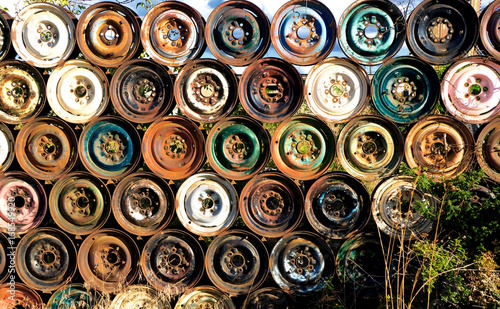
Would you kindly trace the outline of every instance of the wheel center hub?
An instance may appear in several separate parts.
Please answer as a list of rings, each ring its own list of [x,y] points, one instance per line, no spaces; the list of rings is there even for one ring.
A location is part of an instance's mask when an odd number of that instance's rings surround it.
[[[272,215],[272,216],[281,214],[283,210],[284,206],[284,202],[283,199],[280,194],[276,192],[271,191],[269,192],[264,194],[260,200],[261,208],[265,214]]]
[[[429,37],[433,42],[438,43],[446,43],[450,41],[454,32],[452,25],[447,19],[437,18],[431,22],[428,28],[428,33]]]
[[[185,139],[178,135],[172,134],[169,139],[168,137],[165,141],[165,144],[164,149],[166,150],[166,154],[169,156],[173,159],[179,159],[185,155],[188,148]]]
[[[304,272],[310,271],[314,270],[315,266],[317,263],[312,253],[310,252],[309,247],[305,247],[304,249],[300,250],[296,248],[292,250],[292,254],[291,256],[290,263],[295,266],[294,271],[300,275],[304,274]]]
[[[173,41],[177,41],[180,38],[181,34],[179,29],[175,28],[171,29],[167,33],[169,40]]]

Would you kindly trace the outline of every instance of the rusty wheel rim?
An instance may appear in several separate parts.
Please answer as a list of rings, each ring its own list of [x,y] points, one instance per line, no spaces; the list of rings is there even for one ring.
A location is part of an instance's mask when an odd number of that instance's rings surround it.
[[[254,291],[245,301],[242,308],[245,309],[275,308],[281,308],[296,309],[296,300],[290,295],[286,293],[282,290],[278,288],[261,288],[261,289]]]
[[[287,61],[294,64],[303,66],[314,64],[324,59],[332,50],[334,46],[337,34],[336,29],[336,21],[330,10],[321,2],[314,0],[292,0],[284,4],[274,15],[271,26],[271,38],[273,46],[278,54]]]
[[[464,122],[477,124],[489,122],[500,113],[500,94],[495,91],[500,85],[500,64],[485,57],[477,56],[464,59],[453,64],[446,72],[443,78],[441,90],[441,95],[446,109],[457,119]]]
[[[205,145],[205,139],[201,131],[195,123],[184,117],[180,116],[167,116],[157,120],[149,127],[144,136],[142,146],[142,152],[146,164],[154,173],[163,178],[176,180],[186,178],[193,174],[203,165],[205,157],[204,151]]]
[[[60,289],[53,293],[48,302],[46,309],[70,308],[73,306],[80,306],[83,308],[96,308],[93,306],[98,306],[101,296],[99,292],[92,292],[85,288],[84,284],[69,284],[60,288]]]
[[[115,73],[112,78],[110,87],[111,99],[113,105],[120,115],[132,122],[147,123],[154,121],[169,111],[173,101],[173,97],[171,93],[173,87],[173,83],[167,69],[157,64],[150,60],[142,59],[134,59],[123,64]]]
[[[24,123],[37,116],[41,111],[45,103],[45,83],[43,78],[39,71],[30,65],[19,61],[5,61],[0,63],[0,95],[0,121],[12,124]]]
[[[140,257],[140,253],[138,248],[133,239],[124,232],[114,229],[105,228],[96,231],[88,236],[83,242],[80,247],[77,260],[80,273],[85,282],[92,288],[105,293],[117,293],[134,281],[137,276],[139,271],[139,267],[137,263]]]
[[[153,308],[172,309],[167,299],[160,296],[160,294],[156,290],[149,286],[143,285],[131,285],[124,290],[117,294],[110,305],[109,309],[123,309],[146,308]]]
[[[151,173],[142,172],[132,174],[121,180],[115,189],[111,205],[115,218],[123,229],[134,235],[149,236],[166,227],[173,217],[174,211],[174,196],[172,191],[165,181]]]
[[[5,233],[9,233],[8,226],[12,221],[15,225],[15,233],[20,235],[26,233],[32,229],[36,228],[42,221],[47,210],[47,198],[44,190],[42,186],[38,181],[27,174],[22,172],[9,172],[4,175],[0,181],[0,230]],[[10,219],[9,206],[13,203],[16,209],[14,221]]]
[[[14,250],[12,250],[8,251],[10,247],[9,242],[7,238],[4,234],[0,234],[0,284],[7,280],[9,276],[9,269],[7,261],[8,261],[8,254]]]
[[[18,161],[22,169],[32,176],[39,179],[46,180],[52,180],[62,176],[69,172],[75,166],[78,156],[77,149],[77,139],[75,134],[69,125],[63,121],[53,117],[41,117],[34,120],[23,126],[16,139],[15,150]]]
[[[12,24],[13,20],[11,16],[6,12],[2,10],[1,12],[0,10],[0,61],[1,61],[6,57],[9,52],[11,44],[11,34],[10,25]]]
[[[47,98],[50,106],[57,116],[70,123],[87,123],[102,114],[108,103],[109,99],[109,86],[107,78],[104,72],[98,67],[92,65],[88,62],[83,60],[71,60],[54,69],[49,78],[47,84]]]
[[[177,76],[175,84],[174,92],[177,105],[184,115],[193,120],[204,123],[209,123],[216,122],[230,114],[235,108],[238,96],[238,80],[232,68],[225,64],[213,59],[197,59],[184,66]]]
[[[341,131],[337,145],[337,150],[340,162],[345,170],[351,175],[359,179],[369,181],[379,179],[392,174],[397,170],[402,160],[404,151],[404,141],[399,129],[394,124],[380,116],[359,116],[350,121]]]
[[[13,161],[14,157],[14,138],[10,130],[5,124],[0,122],[0,173],[6,171],[10,166]]]
[[[329,127],[324,122],[313,116],[302,115],[295,116],[284,122],[277,128],[273,135],[271,145],[271,152],[273,160],[280,171],[289,177],[302,180],[308,180],[316,178],[325,172],[330,166],[334,160],[335,152],[330,150],[335,149],[335,139],[333,134]]]
[[[187,291],[181,296],[176,305],[174,309],[191,308],[206,308],[231,309],[236,309],[234,304],[230,297],[226,294],[213,287],[209,286],[200,286],[193,289]]]
[[[176,2],[166,2],[157,4],[148,12],[144,18],[141,29],[141,41],[147,53],[155,61],[162,64],[175,67],[184,65],[187,61],[197,58],[202,55],[205,48],[204,32],[205,24],[204,20],[200,13],[192,7],[184,3],[175,1]]]
[[[258,288],[263,283],[267,276],[268,271],[267,266],[269,262],[267,250],[263,243],[254,235],[248,232],[241,230],[231,230],[220,235],[212,242],[207,250],[205,261],[208,276],[212,283],[219,289],[232,295],[239,295],[246,294]]]
[[[496,58],[500,58],[500,34],[497,29],[500,28],[499,12],[498,10],[500,6],[500,1],[493,1],[481,12],[480,19],[480,24],[479,33],[481,41],[479,42],[482,48],[486,50],[489,54]]]
[[[239,205],[241,216],[247,227],[253,232],[264,237],[280,237],[294,230],[300,224],[304,211],[304,198],[302,192],[296,183],[289,178],[279,173],[273,172],[265,172],[254,177],[246,184],[242,191],[240,196]]]
[[[32,230],[22,238],[17,247],[15,259],[17,273],[21,279],[28,287],[46,292],[50,292],[56,290],[64,285],[73,277],[76,272],[76,249],[71,239],[65,234],[58,229],[45,227]]]
[[[268,49],[270,44],[270,23],[263,11],[257,6],[251,2],[236,0],[230,0],[217,6],[209,15],[205,29],[205,35],[210,52],[220,61],[233,66],[245,66],[264,56]]]
[[[500,181],[500,118],[496,118],[484,127],[480,132],[477,138],[476,147],[476,153],[478,162],[482,170],[491,178],[496,181]]]
[[[311,232],[301,231],[297,231],[286,235],[277,242],[272,251],[270,257],[270,269],[272,277],[279,287],[289,294],[304,295],[310,294],[320,290],[326,285],[324,278],[328,278],[334,275],[334,256],[332,250],[326,242],[318,235]]]
[[[199,282],[204,270],[204,256],[202,247],[196,239],[188,233],[180,230],[163,230],[154,235],[146,244],[141,255],[141,264],[142,270],[149,284],[158,290],[165,290],[175,294],[181,294],[187,289],[191,288]]]
[[[474,142],[472,134],[466,126],[460,122],[450,117],[442,116],[428,116],[417,123],[409,132],[405,144],[405,157],[410,168],[426,168],[426,174],[438,181],[443,178],[456,177],[469,167],[471,162]]]
[[[32,290],[23,284],[19,283],[15,283],[15,295],[11,295],[10,290],[10,284],[6,284],[0,285],[0,304],[6,309],[15,309],[19,308],[32,309],[44,309],[44,304],[41,297],[36,291]]]
[[[85,168],[94,176],[107,179],[120,179],[131,173],[136,167],[140,159],[140,136],[134,127],[127,121],[114,116],[104,116],[96,119],[89,123],[82,132],[80,137],[78,150],[81,161]]]
[[[87,172],[73,172],[58,180],[50,192],[49,201],[49,207],[52,218],[61,229],[68,233],[76,235],[87,235],[97,230],[103,226],[109,217],[111,211],[108,206],[111,199],[110,194],[103,181]]]
[[[291,117],[299,108],[303,100],[303,96],[300,90],[303,88],[303,83],[302,78],[296,68],[281,59],[275,58],[267,58],[256,61],[246,68],[241,78],[239,89],[239,97],[244,109],[251,117],[263,122],[273,123],[282,121],[287,118]]]
[[[401,176],[396,176],[382,182],[377,188],[374,193],[372,203],[372,211],[373,217],[379,229],[388,235],[394,238],[407,240],[418,238],[422,235],[428,234],[432,229],[432,220],[423,216],[419,210],[422,206],[428,209],[432,212],[436,210],[438,205],[437,199],[427,194],[416,188],[416,181],[413,177]]]
[[[80,17],[76,29],[76,39],[81,52],[93,64],[105,67],[118,67],[131,58],[137,53],[140,45],[140,20],[136,13],[126,7],[114,2],[97,3],[87,8]]]
[[[329,173],[315,181],[307,193],[305,203],[305,210],[307,218],[313,228],[324,237],[335,239],[345,239],[362,230],[367,223],[370,216],[370,196],[364,185],[355,178],[343,173]]]
[[[265,167],[270,158],[269,151],[270,138],[269,134],[258,121],[246,116],[231,116],[217,123],[211,130],[207,138],[206,147],[206,151],[209,164],[214,170],[222,176],[230,179],[243,180],[248,179],[252,177]]]
[[[196,235],[205,236],[214,236],[219,234],[230,228],[236,219],[238,212],[237,204],[238,200],[237,192],[230,182],[214,173],[200,173],[190,177],[184,181],[177,192],[175,205],[178,218],[185,228]]]
[[[48,68],[63,64],[66,59],[71,55],[75,46],[75,27],[73,22],[74,16],[63,8],[49,3],[35,3],[24,7],[18,14],[12,25],[12,43],[18,55],[30,64],[36,67],[44,68]]]

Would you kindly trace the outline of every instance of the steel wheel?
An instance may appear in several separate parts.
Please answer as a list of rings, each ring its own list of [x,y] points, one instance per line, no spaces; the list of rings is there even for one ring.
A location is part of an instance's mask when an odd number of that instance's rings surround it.
[[[74,305],[77,308],[99,308],[98,305],[101,295],[97,292],[94,293],[86,289],[83,284],[69,284],[60,288],[60,289],[53,293],[48,302],[46,309],[50,309],[73,308]]]
[[[98,178],[86,172],[73,172],[58,180],[50,192],[49,200],[50,214],[57,225],[66,232],[75,235],[87,235],[97,230],[103,226],[109,217],[111,211],[109,205],[111,199],[109,191],[103,182]]]
[[[10,166],[13,161],[14,157],[14,137],[9,129],[4,123],[0,122],[0,173],[5,172]]]
[[[105,67],[118,67],[131,58],[136,54],[140,46],[140,20],[136,13],[124,6],[113,2],[101,2],[88,7],[82,14],[79,19],[76,30],[76,39],[81,52],[93,64]]]
[[[173,97],[171,94],[173,86],[173,82],[168,72],[168,70],[152,61],[144,59],[134,59],[123,64],[114,74],[110,86],[111,100],[118,113],[129,121],[141,123],[147,123],[155,121],[169,111],[173,101]]]
[[[26,233],[32,229],[36,228],[42,221],[47,211],[47,198],[44,190],[41,184],[33,178],[22,172],[10,172],[3,175],[0,181],[0,231],[7,234],[14,233],[19,235]],[[10,223],[15,223],[15,229],[9,228]],[[11,210],[14,210],[15,214],[14,218],[11,217]],[[11,206],[15,206],[15,211]]]
[[[404,144],[403,138],[398,127],[383,117],[373,115],[371,116],[359,116],[350,121],[342,130],[339,136],[337,147],[340,162],[345,170],[351,175],[361,180],[372,181],[393,174],[398,168],[403,158]]]
[[[250,309],[273,308],[278,308],[297,309],[296,304],[296,300],[290,295],[286,293],[282,290],[278,288],[263,288],[254,292],[248,296],[244,303],[242,307],[244,309]]]
[[[500,64],[481,56],[477,56],[464,59],[453,64],[446,72],[443,78],[441,90],[441,94],[443,102],[449,112],[457,119],[464,122],[477,124],[489,122],[500,113],[500,94],[497,90],[500,86]]]
[[[426,173],[430,176],[437,180],[450,177],[456,177],[468,168],[472,160],[474,140],[472,135],[468,128],[460,122],[452,118],[444,116],[430,116],[418,122],[410,131],[407,136],[405,144],[405,156],[410,168],[426,168]]]
[[[370,84],[367,73],[361,66],[350,60],[342,58],[328,58],[315,65],[308,75],[306,80],[304,92],[306,101],[308,106],[315,115],[326,121],[333,122],[344,122],[359,114],[369,99],[370,88]]]
[[[239,207],[242,218],[248,228],[258,235],[271,238],[280,237],[294,230],[300,224],[304,211],[304,197],[298,185],[291,179],[279,173],[273,172],[265,172],[254,177],[246,184],[242,191],[240,196]]]
[[[275,14],[272,21],[271,29],[273,46],[277,53],[286,61],[298,65],[312,65],[324,59],[333,49],[337,35],[336,30],[336,22],[334,17],[330,10],[324,4],[319,1],[313,0],[292,0],[284,4]]]
[[[247,67],[241,77],[239,88],[239,95],[240,101],[244,109],[251,117],[263,122],[272,123],[281,121],[292,116],[298,109],[302,103],[303,97],[301,90],[303,86],[302,78],[298,71],[290,64],[278,58],[264,58],[253,63]]]
[[[140,263],[145,277],[149,283],[158,290],[163,291],[167,291],[174,295],[183,293],[186,289],[191,288],[197,284],[203,274],[204,266],[204,257],[203,250],[198,241],[189,233],[179,230],[162,230],[153,236],[146,244],[143,250]]]
[[[200,286],[190,290],[186,291],[180,298],[177,302],[175,309],[192,308],[206,308],[229,309],[236,309],[234,304],[230,297],[224,293],[213,287],[209,286]]]
[[[141,42],[147,53],[154,61],[161,64],[175,67],[184,65],[187,61],[197,58],[202,55],[205,48],[204,33],[205,23],[203,18],[197,10],[188,5],[181,2],[173,1],[156,4],[144,17],[141,29]]]
[[[10,258],[8,258],[8,254],[12,252],[13,252],[13,250],[9,250],[12,246],[10,245],[8,240],[6,236],[2,233],[0,233],[0,284],[4,282],[8,279],[10,274],[9,272],[13,268],[9,268],[9,264]]]
[[[269,160],[269,150],[270,138],[269,134],[258,121],[246,116],[231,116],[217,123],[211,130],[207,138],[206,147],[206,152],[209,164],[218,174],[229,179],[244,180],[252,177],[265,167]]]
[[[262,57],[268,50],[270,43],[270,26],[269,21],[264,13],[259,7],[249,1],[230,0],[220,4],[210,13],[205,30],[205,36],[207,40],[207,45],[211,53],[220,61],[233,66],[245,66]]]
[[[382,63],[396,54],[400,49],[404,41],[404,36],[406,24],[404,17],[397,5],[388,1],[374,0],[358,0],[350,5],[343,13],[339,23],[339,44],[344,54],[363,65],[377,65]]]
[[[173,217],[174,211],[174,196],[172,191],[165,181],[151,173],[139,172],[128,176],[119,182],[114,191],[111,205],[115,218],[122,228],[134,235],[149,236],[166,227]]]
[[[83,60],[70,60],[55,69],[50,76],[47,83],[47,98],[50,106],[57,116],[70,123],[86,123],[101,115],[108,103],[109,99],[109,87],[107,78],[103,71],[98,67],[92,65],[88,62]]]
[[[41,309],[45,308],[42,299],[39,294],[35,291],[27,287],[23,284],[19,283],[15,283],[15,292],[12,296],[11,291],[10,284],[6,284],[0,285],[0,304],[2,308],[9,309]]]
[[[33,177],[44,180],[51,180],[59,178],[69,172],[75,165],[78,157],[77,150],[77,139],[75,134],[69,125],[63,121],[53,117],[41,117],[34,120],[23,126],[16,139],[15,150],[18,162],[23,170]]]
[[[0,61],[2,61],[9,54],[11,43],[11,34],[10,25],[12,24],[13,20],[11,16],[5,11],[4,10],[0,10]]]
[[[58,229],[45,227],[32,230],[22,238],[18,244],[15,257],[16,267],[16,272],[20,278],[28,287],[45,292],[51,292],[61,287],[71,280],[76,271],[76,249],[71,239],[65,234]]]
[[[111,304],[109,309],[130,309],[143,308],[172,309],[167,299],[161,296],[161,294],[151,287],[144,285],[132,285],[127,288],[116,295]]]
[[[146,164],[154,173],[163,178],[170,179],[184,179],[195,173],[203,164],[205,160],[204,150],[205,146],[205,140],[203,135],[197,125],[185,117],[179,116],[167,116],[157,120],[149,127],[144,136],[142,146],[142,152]]]
[[[492,179],[500,183],[500,118],[497,117],[483,128],[481,130],[477,138],[476,145],[476,153],[478,162],[482,170]]]
[[[312,232],[298,231],[286,235],[277,242],[272,251],[270,258],[270,270],[274,280],[284,291],[290,294],[303,295],[311,294],[320,290],[326,285],[326,280],[334,275],[334,254],[328,244],[318,235]]]
[[[335,154],[335,141],[333,133],[325,123],[313,116],[302,115],[300,116],[295,116],[284,122],[277,128],[272,137],[271,150],[272,158],[279,170],[289,177],[297,179],[306,180],[314,179],[324,173],[330,166],[333,162]]]
[[[480,16],[480,37],[481,41],[479,42],[481,47],[488,53],[497,59],[500,59],[500,33],[498,30],[500,27],[500,11],[498,10],[500,7],[500,1],[497,0],[490,3],[482,12]]]
[[[76,20],[75,16],[70,12],[59,6],[48,3],[34,3],[24,7],[18,14],[12,25],[12,42],[17,54],[31,65],[42,68],[48,68],[63,64],[66,59],[71,55],[75,46],[75,26],[73,20]]]
[[[81,134],[78,148],[80,159],[87,170],[94,176],[107,179],[119,179],[124,177],[133,171],[139,162],[140,156],[140,137],[138,133],[132,125],[123,119],[113,116],[104,116],[96,119],[87,125]]]
[[[418,5],[412,12],[408,20],[406,30],[406,43],[411,53],[427,62],[437,65],[451,63],[464,56],[474,45],[478,37],[479,29],[479,23],[476,12],[469,3],[461,0],[425,0]]]
[[[308,220],[313,228],[324,237],[336,239],[344,239],[349,237],[363,229],[367,222],[370,216],[370,196],[364,185],[356,179],[344,173],[329,173],[315,181],[308,191],[305,202],[305,210]]]
[[[135,242],[130,236],[119,230],[106,228],[98,230],[88,236],[81,245],[78,254],[78,267],[81,275],[85,282],[92,288],[100,291],[104,293],[117,293],[134,281],[137,276],[139,271],[139,267],[137,263],[140,257],[140,252]]]
[[[267,276],[268,270],[267,266],[269,262],[267,250],[263,243],[254,235],[248,232],[241,230],[232,230],[219,235],[216,239],[212,241],[207,251],[205,258],[205,265],[209,279],[219,289],[232,295],[240,295],[247,294],[256,289],[263,283]]]
[[[38,70],[26,63],[18,61],[5,61],[0,63],[0,121],[12,124],[24,123],[37,116],[41,111],[45,103],[45,95],[46,91],[44,79]]]
[[[238,80],[232,68],[225,64],[213,59],[200,59],[192,61],[183,68],[176,77],[174,92],[177,105],[184,115],[195,121],[206,123],[216,122],[230,114],[236,106],[238,94]]]
[[[230,228],[236,219],[238,214],[238,198],[237,193],[233,186],[225,179],[213,173],[200,173],[190,177],[184,181],[178,190],[176,197],[176,212],[178,218],[185,228],[196,235],[205,236],[215,236]]]

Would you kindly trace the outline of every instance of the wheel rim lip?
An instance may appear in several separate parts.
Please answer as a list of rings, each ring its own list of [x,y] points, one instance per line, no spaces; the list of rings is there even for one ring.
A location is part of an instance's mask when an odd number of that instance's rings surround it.
[[[38,293],[27,286],[25,284],[16,282],[15,287],[16,292],[14,296],[17,300],[24,302],[28,302],[33,308],[38,308],[44,305],[42,299]],[[10,284],[5,283],[0,286],[0,298],[4,289],[8,293]],[[9,302],[9,297],[3,297],[1,301],[7,301],[7,305],[12,304],[16,304],[16,300]]]
[[[2,233],[0,233],[0,284],[1,284],[7,280],[9,276],[7,264],[7,254],[6,250],[9,246],[8,240],[6,236]]]
[[[484,126],[481,130],[476,140],[476,156],[479,164],[482,170],[492,179],[496,181],[500,181],[500,170],[495,170],[494,167],[490,166],[486,157],[485,148],[487,140],[488,142],[487,137],[497,131],[500,126],[500,118],[498,117],[492,121]],[[497,130],[494,129],[497,128]]]
[[[276,306],[283,305],[283,300],[285,300],[285,305],[287,305],[289,309],[296,309],[295,305],[296,301],[294,297],[286,292],[279,288],[269,287],[264,287],[252,292],[243,304],[243,309],[255,309],[262,301],[266,302],[268,295],[271,299],[272,304]],[[277,302],[272,302],[273,299]]]
[[[123,290],[118,293],[113,300],[109,306],[110,309],[131,308],[148,308],[152,306],[159,308],[168,309],[172,309],[168,301],[161,298],[157,290],[147,285],[139,284],[133,284],[135,285],[130,285]]]
[[[0,163],[0,173],[5,172],[9,168],[13,161],[15,156],[14,150],[15,146],[15,141],[13,136],[10,130],[5,124],[0,122],[0,155],[6,158]],[[2,155],[2,152],[7,148],[7,155]]]
[[[189,290],[184,293],[179,299],[174,309],[179,309],[184,308],[186,304],[195,297],[200,294],[206,297],[211,297],[212,300],[222,300],[222,304],[224,309],[236,309],[235,305],[229,296],[223,292],[214,287],[205,285],[203,286],[199,286]]]
[[[3,32],[2,33],[4,41],[2,46],[0,48],[0,61],[2,61],[9,53],[12,44],[11,43],[11,29],[9,25],[10,24],[12,24],[13,20],[11,16],[6,11],[2,10],[0,12],[0,24],[4,26],[2,31],[1,26],[0,27],[0,32]],[[5,30],[7,32],[3,33]]]
[[[60,288],[52,294],[47,304],[47,309],[57,309],[58,304],[62,303],[67,306],[71,304],[76,301],[74,297],[78,297],[78,300],[81,300],[81,296],[78,295],[84,295],[85,302],[87,306],[92,306],[96,305],[97,301],[101,296],[99,292],[94,292],[97,294],[95,297],[88,293],[83,284],[76,283],[72,283],[67,285]]]
[[[483,48],[491,55],[496,58],[500,58],[500,50],[496,49],[493,43],[490,42],[490,37],[488,27],[489,29],[490,24],[493,20],[492,19],[500,6],[500,1],[494,1],[487,6],[482,12],[480,16],[480,25],[479,30],[480,42]]]

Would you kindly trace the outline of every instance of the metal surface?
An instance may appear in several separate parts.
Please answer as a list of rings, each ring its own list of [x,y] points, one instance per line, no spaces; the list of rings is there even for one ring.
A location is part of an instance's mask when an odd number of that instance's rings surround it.
[[[13,161],[14,157],[14,137],[9,129],[4,123],[0,122],[0,174],[6,171],[10,166]]]
[[[76,249],[71,239],[65,234],[58,229],[47,227],[43,227],[32,230],[19,241],[15,254],[16,273],[19,277],[28,287],[45,292],[50,292],[58,289],[70,282],[76,271]]]
[[[6,57],[10,50],[11,44],[11,34],[10,25],[12,24],[13,20],[11,16],[5,11],[4,10],[0,10],[0,61],[1,61]]]
[[[351,237],[352,235],[361,231],[367,223],[370,217],[370,196],[364,185],[358,180],[344,173],[329,173],[315,181],[308,191],[305,202],[305,210],[308,220],[313,228],[324,237],[335,239],[343,239]]]
[[[303,115],[295,116],[284,122],[276,129],[273,135],[271,145],[271,152],[273,160],[280,171],[289,177],[302,180],[308,180],[316,178],[325,172],[329,168],[333,161],[335,156],[335,139],[333,134],[329,127],[324,122],[313,116]]]
[[[241,216],[247,227],[255,233],[261,236],[273,238],[274,237],[280,237],[294,230],[300,224],[304,211],[304,198],[301,190],[294,181],[280,173],[274,172],[266,172],[256,176],[249,181],[242,190],[240,195],[239,206]]]
[[[142,141],[142,152],[145,162],[152,172],[163,178],[170,179],[184,179],[195,173],[203,164],[205,160],[204,147],[205,149],[205,139],[199,127],[193,122],[182,116],[168,116],[156,120],[147,130]]]
[[[0,183],[0,231],[7,234],[15,233],[17,235],[24,234],[38,226],[42,222],[47,210],[47,198],[44,189],[40,183],[30,176],[22,172],[9,172],[1,176]],[[15,226],[10,225],[14,222]]]
[[[36,117],[41,111],[45,103],[45,83],[43,78],[39,71],[27,63],[13,60],[0,62],[0,121],[12,124],[24,123]]]
[[[91,5],[80,15],[76,30],[76,39],[81,52],[93,64],[105,67],[118,67],[135,55],[139,49],[140,45],[140,19],[136,13],[130,9],[124,6],[114,2],[102,2]]]
[[[199,12],[194,8],[184,3],[177,1],[166,1],[168,2],[159,3],[149,10],[143,20],[141,28],[141,41],[144,48],[148,55],[155,61],[161,64],[176,67],[184,65],[187,61],[197,58],[202,55],[205,49],[204,31],[205,25],[205,21]]]
[[[54,69],[47,82],[47,99],[50,106],[57,116],[70,123],[87,123],[102,114],[108,103],[109,99],[109,85],[108,80],[104,72],[98,67],[92,65],[88,62],[83,60],[70,60]]]
[[[206,153],[209,164],[218,174],[229,179],[244,180],[252,177],[265,167],[269,160],[270,156],[270,137],[268,133],[259,122],[248,116],[232,116],[220,121],[212,128],[207,138],[206,145]]]
[[[124,63],[114,74],[110,84],[111,101],[118,113],[129,121],[141,123],[147,123],[155,121],[169,111],[173,102],[172,88],[173,90],[173,82],[166,68],[150,60],[144,59],[134,59]]]
[[[62,287],[58,290],[52,294],[47,304],[46,309],[88,309],[99,308],[98,306],[101,296],[99,292],[94,292],[87,289],[85,287],[83,284],[69,284]]]
[[[204,257],[203,250],[198,241],[189,233],[179,230],[163,230],[154,235],[146,244],[143,249],[140,262],[143,273],[148,283],[158,290],[166,292],[175,295],[184,293],[186,289],[193,288],[199,281],[204,271]]]
[[[85,127],[80,136],[78,147],[79,156],[85,168],[94,176],[107,179],[120,179],[131,173],[136,167],[140,159],[141,140],[137,131],[130,123],[123,119],[113,116],[103,116],[94,120]]]
[[[196,235],[205,236],[214,236],[219,234],[230,228],[236,219],[238,214],[238,197],[237,192],[230,182],[214,173],[209,173],[205,172],[194,175],[185,180],[179,188],[177,192],[175,205],[178,218],[185,228]]]
[[[68,173],[75,165],[78,157],[77,149],[77,139],[75,134],[69,125],[63,121],[55,117],[38,117],[22,127],[16,139],[15,148],[16,157],[19,164],[23,170],[33,177],[44,180],[54,180]]]
[[[33,66],[43,68],[48,68],[63,64],[65,60],[69,58],[72,53],[76,43],[75,36],[75,27],[73,20],[75,17],[72,13],[59,6],[49,3],[34,3],[26,6],[17,14],[12,25],[12,44],[19,56]]]
[[[334,17],[330,10],[322,2],[314,0],[290,0],[278,9],[273,18],[271,28],[271,38],[273,46],[277,53],[286,61],[298,65],[312,65],[322,60],[329,55],[334,46],[337,34],[336,29],[337,25]]]
[[[114,191],[111,203],[111,207],[116,220],[122,228],[134,235],[149,236],[163,229],[168,225],[172,218],[174,213],[174,196],[172,191],[168,185],[162,178],[158,177],[151,173],[143,172],[139,172],[128,176],[119,182]]]
[[[103,226],[108,219],[111,211],[109,204],[111,198],[109,192],[103,181],[87,172],[73,172],[58,180],[50,191],[49,202],[50,213],[55,223],[66,232],[75,235],[87,235],[97,230]]]
[[[427,117],[418,122],[410,131],[407,136],[405,143],[405,157],[410,168],[426,168],[425,173],[437,180],[447,179],[449,177],[456,177],[468,168],[472,162],[474,142],[473,136],[467,127],[462,123],[450,117],[437,115]]]
[[[124,290],[117,294],[110,305],[109,309],[172,309],[167,299],[160,296],[160,294],[154,289],[146,285],[133,285],[128,287]]]
[[[23,284],[19,283],[15,283],[15,293],[13,296],[11,293],[10,284],[6,284],[0,285],[0,307],[4,309],[45,309],[45,306],[39,294],[35,291],[27,287]]]
[[[297,69],[287,62],[278,58],[265,58],[256,61],[246,68],[241,77],[239,88],[239,95],[240,101],[244,109],[251,117],[263,122],[269,123],[280,122],[292,116],[298,109],[302,103],[303,99],[303,95],[301,91],[303,84],[302,78]]]
[[[174,92],[177,105],[184,115],[192,120],[204,123],[210,123],[218,121],[227,116],[232,112],[236,105],[238,96],[238,80],[232,68],[225,64],[213,59],[197,59],[184,66],[177,76],[175,83]]]
[[[235,0],[229,0],[218,5],[209,15],[205,29],[205,36],[207,41],[207,45],[212,55],[220,61],[233,66],[245,66],[264,56],[268,49],[270,44],[270,23],[263,11],[256,5],[249,1]]]
[[[287,293],[304,296],[319,291],[325,287],[326,283],[334,274],[335,265],[333,251],[325,241],[318,235],[311,232],[301,231],[297,231],[286,235],[278,241],[274,247],[270,256],[270,270],[273,278],[277,285]]]
[[[105,293],[118,293],[134,281],[139,273],[139,267],[138,263],[140,256],[139,250],[134,240],[124,232],[115,229],[105,228],[96,231],[88,236],[83,242],[80,247],[77,260],[79,272],[86,284],[92,288]]]
[[[372,211],[373,217],[379,229],[388,235],[396,239],[413,240],[417,239],[425,234],[429,234],[432,229],[432,220],[421,215],[420,209],[425,207],[431,212],[436,211],[439,203],[437,199],[417,188],[416,179],[412,177],[404,176],[396,176],[386,180],[379,185],[373,194],[372,205]]]
[[[448,68],[442,82],[441,89],[441,95],[443,103],[452,116],[463,122],[478,124],[488,122],[500,114],[500,94],[497,89],[500,88],[500,64],[485,57],[479,56],[465,58],[456,62]]]
[[[276,308],[293,309],[297,308],[296,304],[296,300],[291,296],[282,290],[278,288],[263,288],[254,292],[248,296],[244,303],[242,307],[244,309],[272,309]]]
[[[267,277],[269,260],[266,248],[259,238],[248,232],[241,230],[231,230],[220,235],[212,241],[206,253],[205,260],[205,265],[208,276],[212,283],[219,289],[232,295],[244,295],[260,287]]]
[[[367,181],[373,181],[393,174],[398,168],[403,158],[404,144],[404,140],[398,127],[391,122],[380,116],[373,115],[369,116],[359,116],[350,121],[342,130],[338,138],[337,149],[339,160],[344,169],[351,175],[359,179]]]
[[[427,115],[433,110],[439,98],[439,79],[434,69],[426,62],[417,58],[416,57],[399,57],[389,60],[377,70],[372,80],[372,90],[371,94],[374,105],[379,112],[385,117],[394,122],[404,124],[415,122]]]
[[[193,308],[198,309],[237,309],[230,297],[224,293],[213,287],[209,286],[200,286],[188,291],[183,295],[180,298],[177,302],[175,309]]]
[[[389,1],[377,0],[358,0],[350,5],[343,13],[339,22],[339,44],[342,50],[347,56],[363,65],[377,65],[382,63],[396,54],[400,49],[404,41],[404,36],[406,25],[405,18],[397,5]]]
[[[500,8],[500,0],[492,1],[481,13],[480,18],[480,27],[479,29],[480,41],[478,42],[483,49],[489,54],[496,58],[496,59],[500,59],[500,13],[498,9]]]
[[[470,49],[474,46],[479,35],[479,22],[475,11],[470,4],[462,0],[425,0],[418,5],[412,12],[408,20],[406,30],[406,43],[411,53],[427,62],[437,65],[452,63],[460,58],[465,56]]]
[[[498,117],[481,129],[476,141],[476,152],[477,160],[482,170],[492,179],[500,183],[500,118]]]
[[[9,271],[12,271],[12,268],[9,268],[10,261],[10,257],[15,253],[13,249],[14,249],[9,243],[9,241],[6,236],[2,233],[0,233],[0,284],[4,282],[8,279],[10,275]]]

